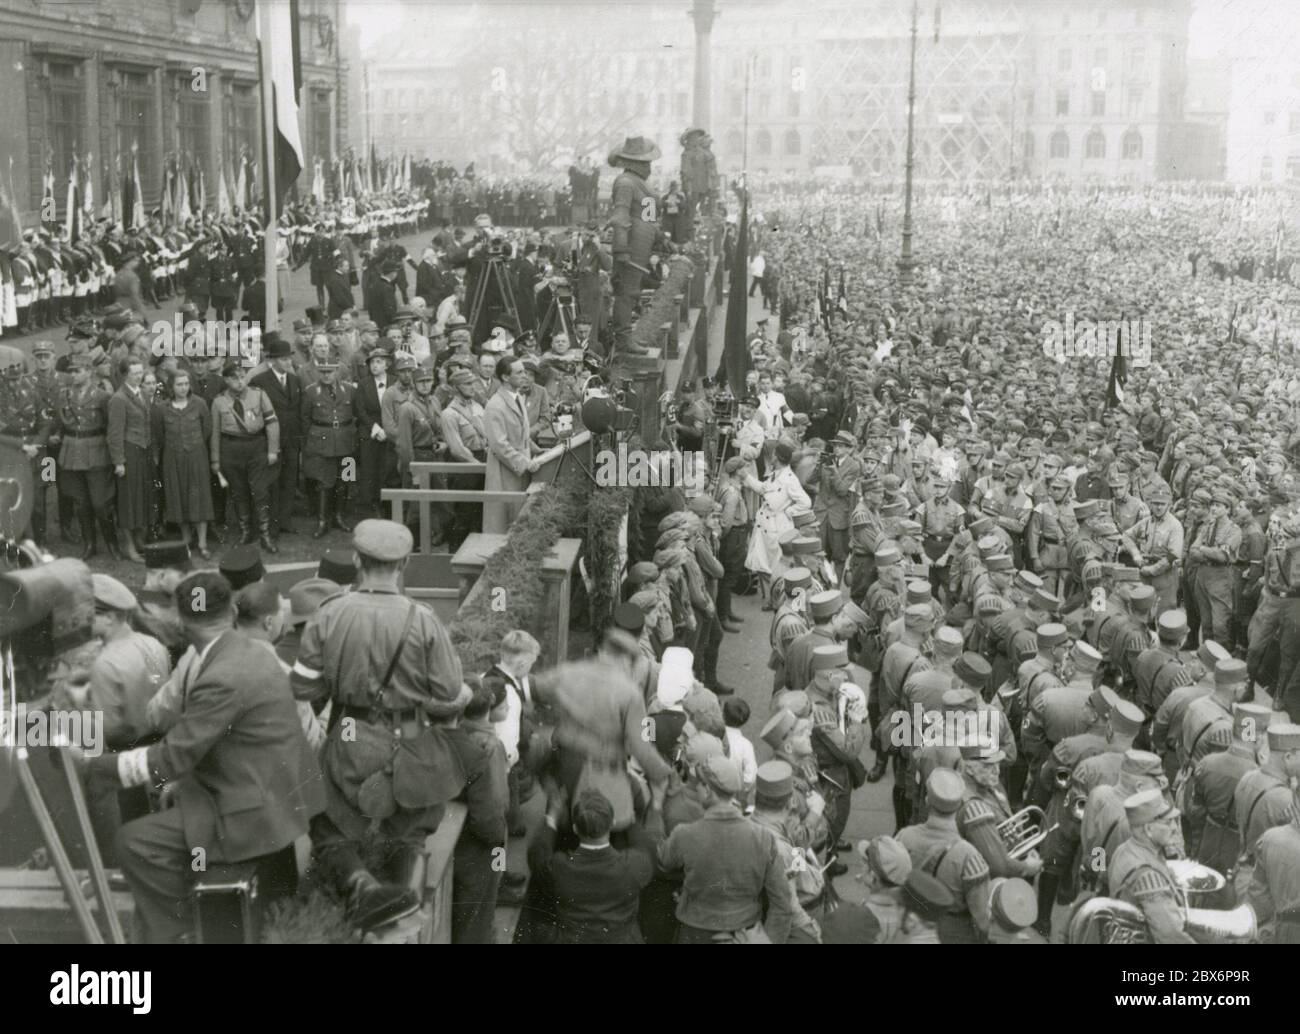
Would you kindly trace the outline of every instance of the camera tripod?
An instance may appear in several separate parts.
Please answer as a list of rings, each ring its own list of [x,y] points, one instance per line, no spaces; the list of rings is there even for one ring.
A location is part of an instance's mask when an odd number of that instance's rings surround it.
[[[486,263],[477,280],[468,318],[470,332],[475,338],[475,344],[482,343],[478,336],[479,320],[482,315],[487,297],[490,282],[494,282],[499,293],[505,313],[512,319],[515,334],[524,330],[521,324],[512,286],[506,265],[506,260],[503,254],[490,254],[486,255]]]
[[[565,333],[573,347],[580,347],[576,332],[577,318],[576,303],[571,280],[569,283],[561,286],[554,283],[550,285],[551,299],[546,311],[538,324],[537,337],[539,342],[545,342],[558,331],[556,324],[558,319],[558,329]]]

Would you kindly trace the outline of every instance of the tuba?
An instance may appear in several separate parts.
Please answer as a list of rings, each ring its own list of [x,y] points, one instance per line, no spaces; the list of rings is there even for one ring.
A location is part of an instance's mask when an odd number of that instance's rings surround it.
[[[1113,898],[1095,897],[1085,902],[1072,916],[1068,927],[1067,944],[1141,944],[1150,943],[1147,925],[1140,908]],[[1247,944],[1255,941],[1258,933],[1255,913],[1249,905],[1243,904],[1229,910],[1190,908],[1186,910],[1185,930],[1200,944]]]
[[[1041,808],[1034,806],[1027,806],[998,825],[997,830],[1005,845],[1009,857],[1013,859],[1021,859],[1046,839],[1047,835],[1058,826],[1048,827],[1045,814]]]

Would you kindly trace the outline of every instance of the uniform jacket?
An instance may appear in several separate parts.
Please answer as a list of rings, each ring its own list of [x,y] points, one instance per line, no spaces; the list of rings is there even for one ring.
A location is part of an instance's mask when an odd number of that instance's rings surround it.
[[[304,454],[325,457],[349,456],[355,448],[356,436],[355,388],[344,381],[327,387],[319,382],[311,385],[302,391],[300,424],[305,439]]]

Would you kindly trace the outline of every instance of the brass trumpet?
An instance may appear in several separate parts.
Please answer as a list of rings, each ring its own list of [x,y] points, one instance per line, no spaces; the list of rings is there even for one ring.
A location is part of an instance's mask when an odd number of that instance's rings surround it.
[[[1057,825],[1048,827],[1045,814],[1041,808],[1034,806],[1027,806],[998,825],[996,830],[1006,846],[1008,857],[1015,859],[1022,858],[1044,841],[1050,832],[1057,828]]]

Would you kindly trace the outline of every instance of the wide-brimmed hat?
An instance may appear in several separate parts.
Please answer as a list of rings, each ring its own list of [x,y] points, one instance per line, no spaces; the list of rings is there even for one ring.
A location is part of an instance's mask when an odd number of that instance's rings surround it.
[[[628,137],[620,148],[611,151],[608,157],[608,163],[612,165],[619,159],[650,162],[658,159],[661,155],[660,149],[653,141],[643,137]]]

